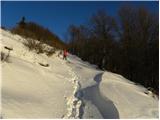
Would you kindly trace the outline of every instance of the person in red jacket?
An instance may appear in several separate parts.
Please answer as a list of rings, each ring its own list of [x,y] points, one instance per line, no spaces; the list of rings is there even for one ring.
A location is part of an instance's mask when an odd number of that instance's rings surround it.
[[[63,51],[63,59],[67,60],[67,55],[68,53],[66,49]]]

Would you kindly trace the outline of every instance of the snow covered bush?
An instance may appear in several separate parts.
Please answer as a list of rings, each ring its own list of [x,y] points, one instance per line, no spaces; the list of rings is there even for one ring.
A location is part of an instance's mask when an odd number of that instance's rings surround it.
[[[51,56],[56,53],[54,52],[57,51],[53,48],[47,51],[46,52],[47,57],[48,56]]]
[[[27,38],[23,44],[30,50],[35,50],[39,55],[39,53],[43,53],[44,51],[44,46],[42,42],[37,41],[33,39]]]
[[[9,62],[9,54],[7,54],[1,51],[1,62]]]
[[[15,27],[11,29],[11,31],[13,34],[17,34],[27,38],[31,38],[37,40],[53,47],[55,47],[61,49],[65,48],[66,46],[64,42],[54,33],[52,33],[49,29],[42,26],[34,22],[26,22],[26,21],[25,17],[22,17],[22,18]]]

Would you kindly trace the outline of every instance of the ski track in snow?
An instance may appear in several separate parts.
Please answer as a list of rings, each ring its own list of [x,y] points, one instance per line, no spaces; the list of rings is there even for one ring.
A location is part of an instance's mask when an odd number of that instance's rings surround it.
[[[81,87],[81,86],[78,80],[78,75],[74,72],[73,72],[72,68],[67,65],[69,73],[72,77],[72,79],[70,81],[73,85],[74,90],[72,96],[71,96],[65,99],[67,99],[67,114],[63,116],[65,117],[62,118],[67,119],[77,119],[81,118],[82,114],[81,115],[81,110],[82,104],[83,104],[81,99],[78,97],[78,93]],[[62,64],[65,64],[63,61]]]

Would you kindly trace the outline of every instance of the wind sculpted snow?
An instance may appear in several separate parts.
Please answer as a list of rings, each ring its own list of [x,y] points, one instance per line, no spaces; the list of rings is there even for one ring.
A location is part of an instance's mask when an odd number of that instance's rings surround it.
[[[102,81],[100,84],[100,93],[105,97],[110,98],[111,102],[112,100],[119,113],[120,118],[151,118],[158,118],[159,116],[159,110],[158,99],[144,93],[148,90],[147,89],[141,86],[138,86],[134,83],[124,78],[123,76],[109,72],[105,72],[102,77]]]
[[[81,87],[80,91],[81,95],[80,96],[84,105],[83,106],[83,113],[82,118],[107,118],[111,118],[109,119],[116,118],[158,118],[159,114],[158,99],[144,93],[148,90],[142,86],[138,86],[134,83],[126,79],[122,76],[117,74],[105,71],[102,71],[98,70],[96,66],[90,65],[88,63],[84,62],[76,56],[70,55],[69,59],[71,63],[71,64],[68,65],[73,69],[75,73],[79,75],[79,81],[81,85]]]
[[[103,118],[108,119],[117,119],[119,118],[119,114],[117,109],[114,104],[111,100],[105,97],[105,98],[102,96],[99,90],[99,84],[102,79],[102,74],[104,73],[101,73],[97,74],[94,78],[94,80],[98,83],[94,85],[86,88],[82,90],[84,94],[84,95],[83,99],[89,101],[91,101],[92,105],[93,103],[99,111]]]

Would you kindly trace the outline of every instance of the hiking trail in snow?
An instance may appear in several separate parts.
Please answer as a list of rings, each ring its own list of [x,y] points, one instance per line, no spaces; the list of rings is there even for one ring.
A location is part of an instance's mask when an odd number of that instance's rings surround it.
[[[72,68],[67,65],[69,73],[72,77],[73,78],[69,81],[72,82],[74,90],[72,96],[71,96],[67,98],[66,97],[67,103],[67,114],[62,118],[68,119],[66,118],[76,119],[74,118],[78,119],[82,117],[80,110],[81,111],[82,102],[80,98],[78,97],[78,93],[81,87],[81,86],[78,80],[78,75],[73,72]],[[66,64],[64,63],[63,63],[61,64]]]

